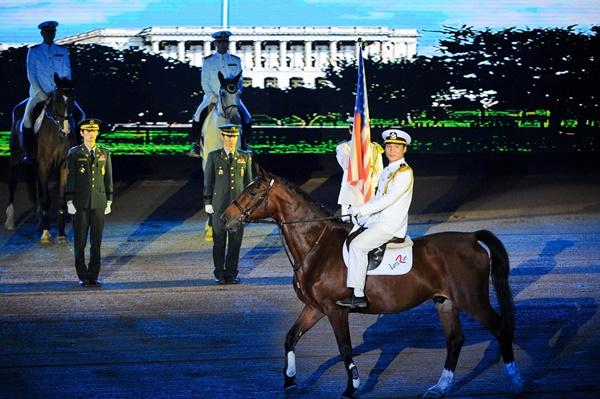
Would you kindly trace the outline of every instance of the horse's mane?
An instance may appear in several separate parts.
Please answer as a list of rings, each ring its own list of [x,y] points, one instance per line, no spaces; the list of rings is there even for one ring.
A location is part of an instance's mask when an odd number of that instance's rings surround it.
[[[302,199],[306,202],[310,209],[321,216],[333,216],[333,214],[322,204],[318,202],[296,184],[290,182],[284,178],[276,175],[272,175],[273,177],[278,179],[285,187],[299,195]]]

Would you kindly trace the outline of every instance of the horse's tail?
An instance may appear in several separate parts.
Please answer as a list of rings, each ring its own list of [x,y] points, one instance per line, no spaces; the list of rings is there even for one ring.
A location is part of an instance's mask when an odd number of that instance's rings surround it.
[[[491,272],[492,282],[496,293],[500,308],[501,318],[501,327],[503,332],[511,338],[514,333],[515,324],[514,317],[514,306],[512,294],[508,283],[509,269],[509,259],[507,251],[501,241],[492,233],[486,230],[478,230],[475,234],[476,239],[484,243],[489,248],[491,259]]]

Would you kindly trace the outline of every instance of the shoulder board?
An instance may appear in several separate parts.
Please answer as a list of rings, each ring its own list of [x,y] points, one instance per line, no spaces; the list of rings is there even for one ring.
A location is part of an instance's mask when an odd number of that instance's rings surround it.
[[[400,169],[399,167],[399,172],[403,172],[412,170],[411,167],[406,164],[401,164]]]
[[[379,153],[383,153],[385,152],[383,148],[380,144],[376,142],[372,142],[371,144],[372,144],[375,150]]]
[[[241,60],[241,58],[236,55],[232,54],[230,54],[230,56],[236,59]]]
[[[213,53],[205,57],[204,58],[204,59],[208,59],[214,56],[216,54]]]
[[[41,45],[40,44],[36,44],[29,47],[30,48],[37,48]]]
[[[61,49],[66,49],[66,48],[65,46],[54,43],[55,46]]]

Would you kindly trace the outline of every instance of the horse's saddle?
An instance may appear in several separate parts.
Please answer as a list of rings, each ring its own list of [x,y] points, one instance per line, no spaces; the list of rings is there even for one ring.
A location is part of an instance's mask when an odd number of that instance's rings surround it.
[[[368,265],[367,270],[368,274],[392,275],[399,274],[403,274],[408,272],[412,266],[412,250],[413,242],[409,236],[401,238],[396,236],[382,245],[370,251],[368,255]],[[347,236],[343,250],[344,260],[347,264],[347,255],[349,246],[352,240],[367,228],[361,227]]]
[[[33,129],[34,133],[37,133],[43,121],[46,104],[45,102],[39,102],[34,108],[32,112]],[[13,120],[22,120],[24,116],[25,107],[28,99],[25,99],[15,106],[13,113]]]

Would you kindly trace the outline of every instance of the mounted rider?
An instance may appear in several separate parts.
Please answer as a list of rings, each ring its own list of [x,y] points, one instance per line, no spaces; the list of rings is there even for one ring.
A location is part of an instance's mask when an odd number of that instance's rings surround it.
[[[385,153],[389,163],[383,170],[379,179],[375,196],[365,204],[361,206],[353,206],[350,211],[357,221],[353,229],[353,233],[361,227],[367,227],[351,241],[348,250],[349,258],[347,276],[347,287],[355,289],[353,295],[336,302],[338,305],[352,308],[369,306],[364,292],[368,263],[368,255],[370,251],[386,243],[393,238],[405,238],[408,224],[408,211],[412,200],[413,188],[413,173],[404,158],[408,146],[411,142],[410,134],[398,129],[388,129],[381,134],[385,142]]]
[[[232,34],[231,32],[224,30],[216,32],[211,35],[214,40],[216,52],[208,56],[203,58],[201,73],[201,85],[204,92],[204,97],[193,116],[191,132],[191,137],[193,141],[192,147],[188,154],[189,156],[196,157],[200,157],[200,147],[199,143],[202,127],[212,106],[216,106],[219,97],[219,93],[221,85],[218,76],[219,71],[227,78],[231,78],[242,72],[241,59],[233,54],[229,53],[229,38]],[[240,99],[239,110],[242,121],[242,135],[244,140],[247,140],[251,125],[251,118],[247,109]],[[238,84],[241,91],[243,84],[243,79],[241,76]]]
[[[30,83],[29,96],[25,109],[21,129],[19,129],[19,141],[23,154],[22,163],[31,163],[29,143],[33,135],[33,112],[37,104],[48,100],[56,88],[54,77],[55,73],[61,78],[71,79],[71,71],[69,55],[67,49],[54,43],[58,22],[54,21],[46,21],[39,24],[40,33],[43,38],[43,42],[33,46],[28,49],[27,58],[27,76]]]

